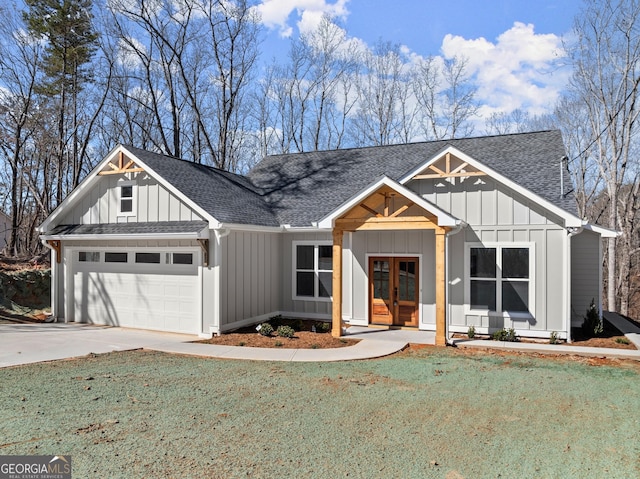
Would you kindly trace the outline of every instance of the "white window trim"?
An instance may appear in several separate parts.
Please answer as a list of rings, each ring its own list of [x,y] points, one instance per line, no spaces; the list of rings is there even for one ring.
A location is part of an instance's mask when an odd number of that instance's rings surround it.
[[[298,301],[311,301],[328,302],[332,301],[332,296],[328,297],[319,297],[319,272],[330,272],[333,270],[319,270],[318,266],[318,246],[332,246],[332,241],[328,240],[305,240],[303,241],[292,241],[292,299]],[[297,296],[297,271],[298,271],[296,262],[297,260],[296,254],[297,250],[297,246],[314,246],[314,296]]]
[[[464,301],[465,315],[492,316],[498,316],[518,320],[525,320],[535,318],[536,283],[535,278],[535,242],[489,242],[485,243],[477,242],[465,243],[464,274],[465,282]],[[502,256],[501,251],[504,248],[528,248],[529,252],[529,281],[528,298],[529,312],[523,312],[491,311],[487,309],[472,309],[470,303],[470,252],[472,248],[496,248],[496,254],[497,267],[496,288],[496,304],[497,308],[502,308],[502,289],[500,286],[502,282],[501,267]]]
[[[117,191],[117,216],[122,217],[128,217],[137,216],[137,183],[134,181],[118,181],[116,185]],[[122,198],[121,194],[123,186],[132,186],[132,212],[124,212],[121,210],[122,202]]]

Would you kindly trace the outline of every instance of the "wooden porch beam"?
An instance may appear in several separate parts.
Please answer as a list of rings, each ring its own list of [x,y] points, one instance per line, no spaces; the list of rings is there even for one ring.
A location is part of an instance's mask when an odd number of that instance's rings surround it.
[[[351,218],[337,219],[335,223],[337,227],[345,231],[382,230],[398,230],[435,229],[439,227],[432,221],[425,217],[388,217],[384,218],[377,218],[355,219]]]
[[[202,250],[203,256],[203,266],[207,267],[208,265],[209,267],[209,240],[207,239],[197,239],[198,242]]]
[[[384,216],[372,208],[371,208],[362,202],[359,206],[364,209],[371,214],[377,217],[382,217]]]
[[[397,217],[412,206],[415,204],[412,202],[407,203],[409,204],[404,205],[389,216],[392,218],[393,218]]]
[[[447,229],[440,227],[435,232],[435,237],[436,241],[435,248],[436,272],[435,277],[436,299],[436,346],[446,346],[446,293],[445,274],[446,254],[445,241]]]
[[[333,231],[332,269],[332,337],[340,337],[342,334],[342,260],[343,238],[343,230],[337,227]]]
[[[446,174],[447,173],[441,174],[422,174],[414,176],[412,179],[416,180],[440,178],[459,177],[486,176],[486,173],[478,171],[476,172],[466,172]]]

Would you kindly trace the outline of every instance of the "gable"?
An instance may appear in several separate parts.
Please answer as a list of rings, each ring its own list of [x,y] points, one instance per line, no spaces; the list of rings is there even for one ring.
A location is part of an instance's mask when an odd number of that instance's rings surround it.
[[[58,224],[65,225],[73,225],[98,224],[128,222],[189,221],[203,220],[202,216],[149,174],[143,171],[138,172],[103,175],[99,175],[96,182],[91,185],[68,211],[64,212]],[[119,214],[120,188],[123,184],[132,185],[134,194],[133,203],[134,212],[128,215]]]

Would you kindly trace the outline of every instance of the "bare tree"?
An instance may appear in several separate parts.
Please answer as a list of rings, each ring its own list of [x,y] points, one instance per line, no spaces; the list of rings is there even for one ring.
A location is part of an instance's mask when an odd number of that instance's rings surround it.
[[[587,0],[585,10],[577,17],[574,29],[576,40],[570,49],[574,70],[571,87],[573,97],[583,103],[591,137],[589,143],[577,155],[585,155],[597,165],[609,202],[607,223],[610,228],[622,231],[621,240],[609,239],[607,251],[607,308],[627,315],[629,292],[629,261],[617,262],[619,255],[627,257],[631,254],[631,239],[634,218],[633,209],[638,205],[639,171],[637,153],[634,140],[637,131],[638,107],[638,87],[640,83],[640,43],[638,36],[640,25],[640,4],[633,0]]]

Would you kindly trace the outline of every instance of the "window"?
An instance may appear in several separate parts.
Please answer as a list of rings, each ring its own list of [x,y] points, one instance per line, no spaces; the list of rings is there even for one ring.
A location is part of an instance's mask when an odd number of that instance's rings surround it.
[[[171,256],[171,260],[172,264],[190,265],[193,264],[193,254],[191,253],[172,253]]]
[[[81,262],[99,262],[100,260],[100,253],[98,252],[90,252],[80,251],[79,254],[78,260]]]
[[[121,182],[119,188],[119,207],[118,214],[128,216],[134,215],[134,184],[129,182]]]
[[[135,258],[135,263],[160,264],[160,253],[136,253]]]
[[[293,256],[294,266],[294,286],[293,293],[295,298],[323,298],[330,299],[332,292],[332,245],[328,244],[324,244],[294,243],[294,252]]]
[[[491,247],[482,247],[470,246],[468,250],[468,304],[471,310],[491,311],[510,314],[532,314],[531,293],[533,289],[532,282],[533,247],[529,245],[524,246],[514,245],[502,245]]]
[[[126,252],[105,252],[105,262],[116,263],[127,263],[128,261],[128,253]]]

